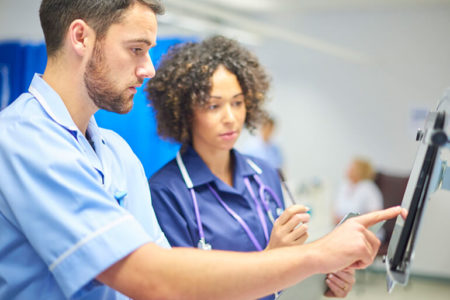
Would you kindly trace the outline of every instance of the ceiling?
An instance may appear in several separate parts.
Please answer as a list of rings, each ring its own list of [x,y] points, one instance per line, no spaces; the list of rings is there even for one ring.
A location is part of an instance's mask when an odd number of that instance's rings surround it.
[[[439,6],[450,6],[450,0],[302,0],[189,0],[165,0],[166,14],[160,18],[160,32],[167,35],[192,35],[202,37],[214,34],[220,34],[238,39],[241,43],[253,45],[261,45],[268,39],[276,39],[284,41],[296,46],[304,47],[330,55],[355,62],[365,62],[367,58],[353,49],[349,49],[333,42],[328,41],[303,33],[295,23],[301,21],[303,15],[318,13],[341,13],[382,10],[424,9]]]

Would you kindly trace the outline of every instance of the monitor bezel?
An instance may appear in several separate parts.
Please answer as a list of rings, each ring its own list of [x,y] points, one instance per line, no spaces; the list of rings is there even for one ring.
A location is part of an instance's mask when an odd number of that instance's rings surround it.
[[[412,176],[415,169],[420,166],[420,171],[409,179],[406,191],[402,201],[402,207],[408,208],[408,214],[405,221],[398,216],[389,245],[388,253],[385,259],[388,273],[388,284],[391,279],[391,287],[393,286],[392,282],[403,284],[407,283],[409,275],[409,269],[414,249],[417,236],[423,214],[429,195],[429,186],[439,148],[439,146],[432,142],[430,137],[435,131],[443,130],[445,123],[445,111],[436,111],[428,114],[426,123],[425,132],[420,138],[421,142],[411,174]],[[422,152],[426,152],[423,156],[419,156]],[[409,192],[413,188],[413,193]],[[409,203],[409,208],[405,206]]]

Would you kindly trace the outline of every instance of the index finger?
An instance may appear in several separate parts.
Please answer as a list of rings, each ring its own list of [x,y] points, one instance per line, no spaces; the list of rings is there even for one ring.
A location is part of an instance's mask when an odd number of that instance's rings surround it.
[[[404,213],[404,209],[399,206],[395,206],[387,209],[371,212],[354,218],[357,222],[361,224],[367,228],[372,226],[379,222],[390,219],[394,218],[403,213]]]

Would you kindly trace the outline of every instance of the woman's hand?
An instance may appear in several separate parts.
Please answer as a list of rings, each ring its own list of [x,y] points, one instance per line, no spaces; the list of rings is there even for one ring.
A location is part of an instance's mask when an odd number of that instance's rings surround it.
[[[344,270],[333,273],[328,274],[326,281],[328,288],[324,295],[327,297],[337,297],[341,298],[346,297],[352,288],[355,281],[355,273],[354,269],[344,269]]]
[[[299,245],[304,243],[308,237],[308,232],[307,234],[308,227],[307,223],[310,217],[307,212],[309,209],[302,205],[293,205],[285,210],[275,221],[271,234],[269,242],[265,250],[288,246]]]

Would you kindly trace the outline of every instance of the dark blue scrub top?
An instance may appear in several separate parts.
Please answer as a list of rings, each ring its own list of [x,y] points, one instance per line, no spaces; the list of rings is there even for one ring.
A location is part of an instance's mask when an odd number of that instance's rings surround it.
[[[264,248],[267,244],[261,224],[259,220],[254,201],[244,184],[244,178],[248,176],[255,193],[259,196],[259,186],[251,175],[257,174],[245,160],[249,157],[263,172],[259,175],[263,183],[273,189],[283,203],[281,186],[277,171],[260,159],[244,155],[235,150],[230,150],[235,163],[233,188],[226,184],[214,175],[193,148],[189,147],[181,156],[194,186],[206,240],[215,249],[242,251],[253,251],[257,250],[241,226],[224,208],[214,196],[207,186],[208,182],[214,188],[227,205],[243,218],[253,232],[259,242]],[[172,246],[189,247],[196,247],[200,238],[191,195],[183,179],[175,159],[174,159],[151,177],[149,181],[153,206],[160,225],[168,240]],[[270,206],[275,217],[276,202],[270,197]],[[265,214],[269,235],[273,226]]]

